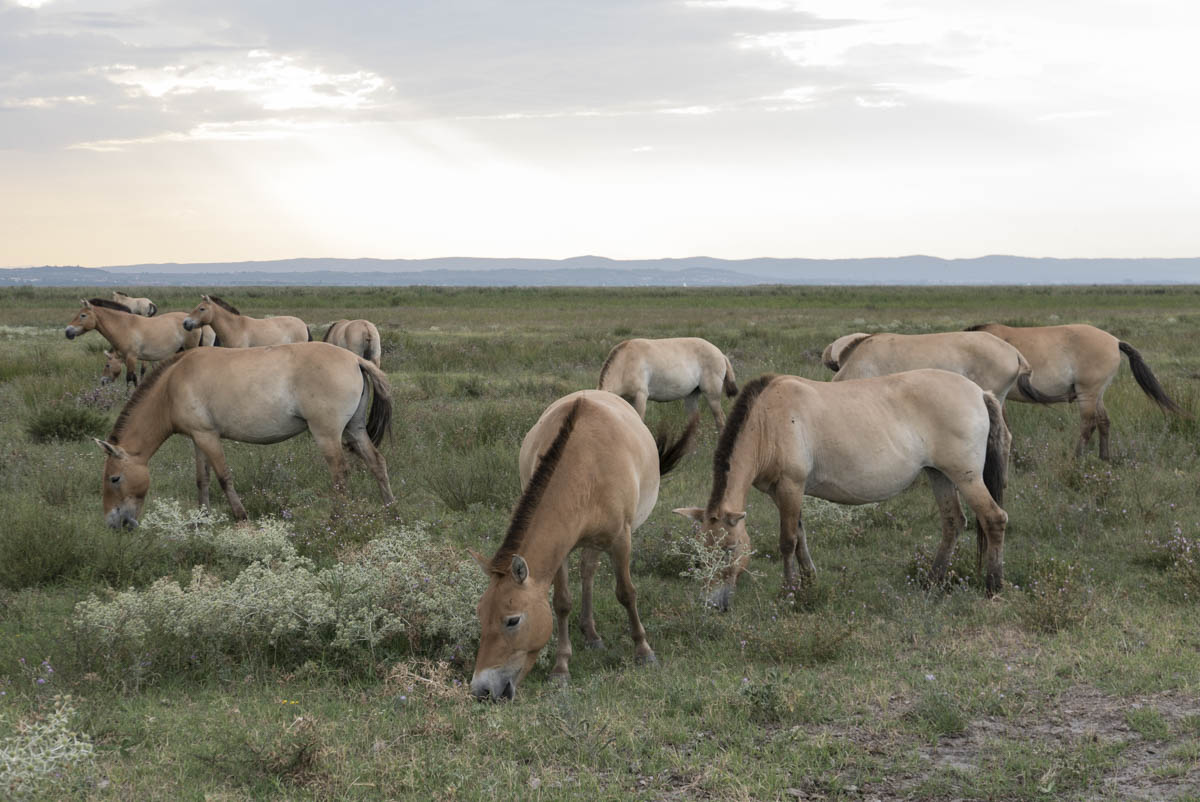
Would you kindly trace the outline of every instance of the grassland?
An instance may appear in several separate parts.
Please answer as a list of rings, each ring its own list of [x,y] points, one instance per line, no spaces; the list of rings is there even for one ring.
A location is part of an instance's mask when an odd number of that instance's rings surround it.
[[[225,578],[238,570],[192,550],[165,547],[149,533],[112,533],[101,523],[99,450],[69,427],[61,438],[30,435],[34,420],[83,408],[107,425],[119,410],[125,388],[96,391],[103,342],[96,333],[70,343],[61,334],[85,291],[25,288],[0,291],[0,747],[54,709],[54,697],[71,694],[72,726],[95,744],[94,756],[47,779],[41,797],[93,799],[563,799],[1200,799],[1200,552],[1197,422],[1162,416],[1123,367],[1105,399],[1113,421],[1113,462],[1071,458],[1079,418],[1072,406],[1009,405],[1016,458],[1008,489],[1007,589],[989,601],[975,583],[973,536],[959,542],[952,588],[929,590],[919,580],[938,536],[936,511],[924,480],[889,502],[857,509],[813,504],[805,519],[819,581],[798,598],[778,598],[777,513],[766,497],[752,493],[749,512],[756,576],[744,578],[732,612],[718,615],[700,607],[677,550],[691,530],[670,508],[704,503],[715,436],[707,425],[696,452],[665,480],[656,511],[636,534],[634,577],[644,624],[662,665],[636,668],[609,570],[597,576],[597,620],[607,648],[575,651],[569,687],[550,684],[542,664],[524,682],[513,705],[476,705],[464,691],[473,653],[452,659],[401,638],[354,657],[263,648],[212,653],[178,669],[97,666],[69,624],[78,601],[172,577],[186,586],[196,561]],[[384,446],[398,503],[384,511],[369,473],[356,469],[348,502],[332,495],[325,466],[307,435],[276,446],[227,445],[241,496],[252,518],[282,516],[294,546],[317,566],[333,566],[390,526],[424,524],[442,544],[488,552],[499,546],[517,490],[516,455],[521,438],[549,401],[592,385],[609,347],[628,336],[704,335],[728,353],[742,383],[767,370],[824,378],[818,355],[827,342],[849,331],[939,332],[993,319],[1011,324],[1094,323],[1137,346],[1175,399],[1200,413],[1200,287],[1089,288],[822,288],[542,290],[275,288],[214,289],[249,315],[298,314],[317,329],[340,317],[372,319],[384,333],[384,363],[397,395],[394,435]],[[191,444],[175,437],[153,459],[150,501],[194,500]],[[199,290],[132,288],[167,310],[191,308]],[[648,423],[682,423],[682,405],[652,405]]]

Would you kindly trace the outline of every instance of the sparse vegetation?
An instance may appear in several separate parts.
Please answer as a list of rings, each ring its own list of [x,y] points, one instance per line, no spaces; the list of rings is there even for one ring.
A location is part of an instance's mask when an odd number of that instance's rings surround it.
[[[781,590],[777,510],[761,492],[750,492],[747,524],[755,553],[728,614],[704,608],[699,590],[728,554],[707,554],[672,508],[706,503],[715,435],[705,425],[695,453],[664,479],[654,511],[634,536],[634,576],[641,616],[661,665],[645,670],[634,667],[624,608],[614,599],[612,569],[603,560],[595,582],[596,619],[605,648],[585,649],[578,635],[577,557],[572,560],[572,677],[566,688],[549,682],[547,650],[510,706],[479,706],[467,695],[483,574],[465,549],[490,555],[500,543],[519,490],[516,455],[522,438],[551,400],[594,383],[608,349],[625,337],[703,335],[729,352],[741,384],[768,370],[826,379],[818,358],[826,342],[849,331],[958,329],[987,320],[1039,324],[1079,320],[1117,331],[1141,351],[1171,394],[1196,413],[1200,352],[1181,346],[1200,334],[1200,287],[978,288],[758,287],[725,289],[501,290],[394,288],[213,288],[251,315],[298,314],[319,328],[338,317],[379,323],[396,400],[394,435],[383,445],[398,503],[382,509],[373,478],[355,467],[344,499],[328,491],[328,469],[307,436],[270,446],[230,444],[227,451],[252,522],[236,527],[214,482],[212,513],[196,510],[192,443],[173,437],[155,458],[150,501],[137,531],[110,531],[100,519],[100,451],[85,439],[33,438],[29,426],[42,413],[79,409],[101,417],[101,437],[129,393],[123,383],[96,390],[103,339],[66,342],[60,329],[78,305],[79,288],[0,291],[0,740],[17,734],[17,723],[49,723],[55,696],[71,694],[74,712],[58,729],[93,747],[69,769],[37,774],[32,799],[170,799],[572,798],[577,799],[1028,799],[1183,798],[1200,784],[1200,654],[1196,633],[1197,423],[1163,417],[1123,368],[1104,399],[1112,414],[1113,462],[1070,455],[1079,415],[1070,406],[1009,405],[1015,457],[1007,489],[1006,588],[990,601],[976,584],[973,528],[956,544],[950,593],[919,581],[941,533],[925,482],[884,504],[850,507],[806,500],[803,520],[818,573],[797,588]],[[163,310],[192,308],[195,288],[145,290]],[[649,427],[683,422],[682,404],[650,404]]]

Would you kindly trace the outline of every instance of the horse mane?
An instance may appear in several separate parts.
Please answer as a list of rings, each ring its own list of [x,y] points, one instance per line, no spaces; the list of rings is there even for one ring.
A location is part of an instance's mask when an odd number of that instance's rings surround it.
[[[132,395],[119,414],[108,437],[108,441],[113,444],[119,444],[119,438],[123,434],[129,419],[135,409],[164,374],[182,357],[189,351],[181,351],[169,358],[158,363],[154,370],[141,381]]]
[[[323,337],[322,342],[328,343],[333,330],[336,326],[338,321],[333,322],[335,323],[330,324]]]
[[[837,356],[837,361],[839,368],[844,367],[849,356],[864,342],[875,335],[872,334],[853,341],[845,347],[842,350]]]
[[[602,366],[596,389],[602,389],[605,377],[617,355],[629,342],[629,340],[625,340],[615,346],[611,349]]]
[[[106,308],[131,314],[133,314],[131,308],[123,304],[111,300],[99,298],[93,298],[88,300],[91,305]]]
[[[732,452],[749,414],[750,409],[761,393],[773,380],[777,378],[777,374],[765,374],[745,385],[738,397],[722,431],[714,453],[713,466],[713,487],[706,510],[710,514],[715,512],[723,499],[726,490]]]
[[[209,295],[208,298],[214,303],[224,309],[236,315],[240,315],[241,314],[239,310],[218,296],[214,295]]]
[[[129,295],[120,291],[115,291],[114,289],[113,293],[114,295],[118,295],[124,298],[130,298],[133,297]]]
[[[969,332],[977,331],[981,331],[986,330],[987,327],[995,324],[989,323],[985,323],[981,324],[976,324],[963,330]]]
[[[491,560],[490,566],[492,573],[503,574],[509,570],[511,559],[517,552],[521,545],[532,516],[543,496],[553,473],[562,456],[568,439],[571,434],[583,400],[579,398],[573,403],[558,432],[548,449],[544,452],[526,488],[517,504],[504,540],[500,548]]]

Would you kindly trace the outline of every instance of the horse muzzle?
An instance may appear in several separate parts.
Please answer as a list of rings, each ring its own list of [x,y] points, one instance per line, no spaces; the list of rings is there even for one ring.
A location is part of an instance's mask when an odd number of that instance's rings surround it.
[[[195,321],[189,317],[184,320],[182,324],[184,329],[189,332],[194,330],[197,326]]]
[[[516,687],[512,677],[497,669],[488,669],[475,676],[472,680],[470,688],[473,696],[477,701],[512,701],[515,696]]]
[[[111,529],[136,529],[139,523],[135,513],[119,507],[112,510],[106,514],[106,522]]]
[[[82,332],[73,326],[68,326],[65,330],[65,335],[68,340],[72,340]]]
[[[100,379],[100,383],[102,386],[107,385],[113,382],[112,378],[108,376],[102,376]]]

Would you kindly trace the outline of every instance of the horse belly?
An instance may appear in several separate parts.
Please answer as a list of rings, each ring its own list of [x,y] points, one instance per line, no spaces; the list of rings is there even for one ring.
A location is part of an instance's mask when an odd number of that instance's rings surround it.
[[[805,484],[805,494],[841,504],[861,504],[881,501],[899,494],[909,487],[915,480],[922,467],[904,466],[901,470],[875,469],[848,471],[836,476],[810,475]]]
[[[301,417],[289,414],[276,417],[260,414],[242,415],[223,421],[219,429],[222,438],[253,444],[273,444],[289,439],[305,431],[308,427],[307,422]]]
[[[647,383],[648,397],[655,401],[673,401],[687,396],[694,392],[699,386],[700,376],[698,370],[677,370],[651,372]]]

